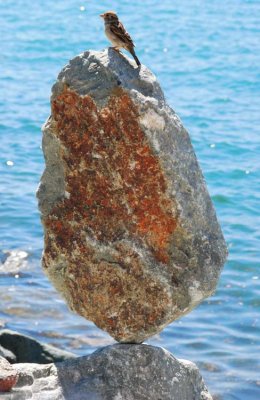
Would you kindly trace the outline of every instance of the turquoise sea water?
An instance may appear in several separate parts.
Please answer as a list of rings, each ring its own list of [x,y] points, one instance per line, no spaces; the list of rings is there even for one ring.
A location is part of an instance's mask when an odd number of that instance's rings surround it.
[[[173,323],[149,342],[167,348],[177,357],[189,359],[197,363],[207,384],[215,399],[232,400],[260,400],[260,344],[259,199],[260,165],[259,138],[260,113],[259,106],[259,74],[260,70],[259,31],[259,0],[163,1],[147,0],[140,2],[127,1],[37,0],[0,0],[0,246],[0,258],[6,267],[0,266],[0,326],[21,331],[47,342],[75,352],[80,355],[90,353],[100,346],[111,343],[110,337],[83,319],[71,313],[41,271],[40,262],[43,240],[35,193],[44,165],[42,156],[40,127],[48,116],[50,89],[60,69],[75,55],[87,49],[102,49],[108,45],[98,14],[109,9],[116,10],[135,40],[137,53],[142,63],[146,64],[158,77],[169,103],[181,118],[189,132],[229,247],[229,259],[223,271],[216,294],[187,316]],[[18,266],[13,272],[8,273],[7,263]]]

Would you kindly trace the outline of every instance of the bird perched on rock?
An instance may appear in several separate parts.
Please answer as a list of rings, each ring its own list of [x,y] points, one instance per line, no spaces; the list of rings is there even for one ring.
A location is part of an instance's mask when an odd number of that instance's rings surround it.
[[[130,36],[120,21],[116,13],[112,11],[108,11],[100,15],[104,20],[105,26],[105,33],[108,38],[111,42],[114,50],[119,51],[121,47],[130,52],[135,60],[137,65],[140,66],[141,64],[135,53],[134,48],[134,44]]]

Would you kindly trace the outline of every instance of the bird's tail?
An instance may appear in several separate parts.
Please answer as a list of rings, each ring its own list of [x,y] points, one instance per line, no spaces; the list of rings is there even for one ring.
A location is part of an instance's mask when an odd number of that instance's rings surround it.
[[[138,66],[142,65],[141,64],[137,56],[136,55],[135,50],[134,52],[134,48],[130,48],[129,51],[133,57],[137,65]]]

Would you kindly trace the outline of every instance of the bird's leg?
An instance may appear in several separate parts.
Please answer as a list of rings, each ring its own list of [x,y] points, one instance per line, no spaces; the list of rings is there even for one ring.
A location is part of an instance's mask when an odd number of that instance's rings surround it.
[[[120,53],[120,47],[114,46],[112,47],[110,47],[110,48],[119,53]]]

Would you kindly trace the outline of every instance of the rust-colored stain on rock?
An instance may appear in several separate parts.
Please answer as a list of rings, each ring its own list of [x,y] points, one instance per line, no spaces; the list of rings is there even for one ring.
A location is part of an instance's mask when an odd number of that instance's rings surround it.
[[[165,310],[171,306],[171,300],[163,286],[150,276],[143,272],[142,262],[136,253],[121,245],[121,250],[117,257],[118,268],[115,261],[111,264],[106,261],[97,261],[93,255],[86,258],[84,264],[79,257],[75,256],[73,261],[68,268],[68,274],[76,278],[67,280],[67,285],[71,293],[73,293],[73,303],[72,308],[80,314],[93,321],[101,328],[107,331],[116,339],[120,341],[131,341],[140,330],[154,330],[163,321],[166,313]]]
[[[167,262],[168,258],[167,250],[170,237],[176,226],[176,217],[172,214],[175,208],[172,200],[166,195],[166,182],[159,161],[152,151],[138,123],[138,111],[126,92],[119,89],[102,110],[98,110],[93,100],[89,96],[81,97],[73,91],[65,89],[52,104],[52,115],[57,124],[57,135],[67,149],[63,156],[67,167],[66,171],[67,189],[71,196],[55,209],[54,213],[61,222],[73,220],[83,220],[90,233],[98,240],[106,242],[114,241],[130,235],[142,241],[154,255],[158,261]]]
[[[131,313],[142,313],[147,316],[142,323],[142,314],[133,324],[153,324],[163,319],[165,307],[161,304],[170,302],[162,286],[149,278],[143,286],[141,261],[139,255],[134,261],[133,252],[125,247],[118,259],[120,265],[125,262],[122,255],[124,251],[130,254],[131,263],[119,272],[112,271],[111,264],[95,261],[95,250],[86,244],[86,236],[103,244],[116,246],[125,239],[133,241],[151,254],[157,262],[167,264],[169,260],[168,250],[170,238],[176,227],[175,203],[168,195],[166,180],[160,164],[138,122],[138,109],[125,91],[118,89],[112,94],[106,106],[100,110],[90,96],[82,96],[65,87],[63,91],[52,103],[52,120],[53,128],[62,145],[62,157],[64,164],[66,187],[69,196],[58,203],[44,222],[49,234],[46,237],[44,263],[48,269],[48,258],[54,259],[59,252],[66,252],[71,261],[69,268],[71,276],[77,277],[67,282],[76,299],[73,306],[82,316],[82,307],[93,309],[93,313],[101,313],[91,320],[100,319],[99,326],[105,329],[110,325],[112,331],[118,329],[117,338],[122,334],[117,319],[123,319],[126,326],[130,324]],[[135,302],[129,298],[120,309],[117,317],[111,317],[109,311],[97,312],[98,304],[110,304],[109,297],[123,299],[126,293],[136,291],[136,298],[147,297],[147,304],[153,302],[155,292],[160,295],[161,301],[154,299],[154,306],[149,308],[142,300]],[[110,287],[106,295],[103,291],[102,286]]]

